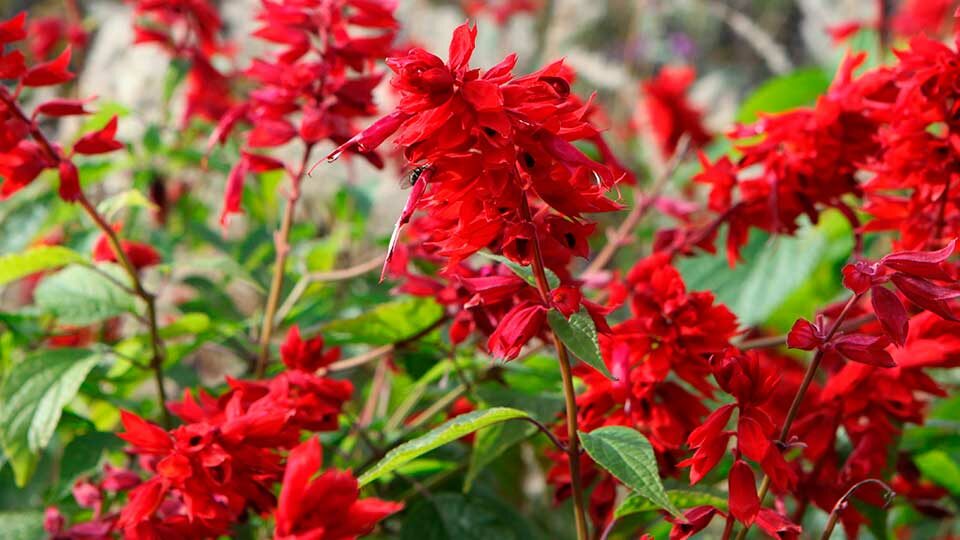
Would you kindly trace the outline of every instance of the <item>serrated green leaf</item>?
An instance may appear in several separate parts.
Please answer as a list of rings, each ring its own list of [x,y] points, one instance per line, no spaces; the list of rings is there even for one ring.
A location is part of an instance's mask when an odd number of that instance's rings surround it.
[[[609,379],[615,380],[604,363],[599,346],[595,323],[585,308],[581,307],[580,311],[571,315],[569,319],[565,318],[561,313],[553,309],[548,312],[548,321],[550,326],[567,348],[577,357],[601,373]]]
[[[727,500],[722,497],[708,493],[690,490],[669,490],[665,492],[667,497],[677,508],[682,510],[705,505],[713,506],[721,510],[727,510]],[[643,496],[635,493],[628,496],[615,510],[614,517],[618,519],[633,514],[659,510],[660,506]]]
[[[475,411],[455,417],[420,437],[402,444],[389,452],[376,464],[357,479],[361,487],[395,470],[400,466],[447,443],[451,442],[485,427],[509,420],[528,417],[526,412],[515,409],[501,407]]]
[[[415,503],[405,515],[400,534],[400,540],[527,540],[536,537],[525,519],[515,510],[508,505],[494,498],[475,494],[465,495],[454,493],[438,493]]]
[[[679,510],[667,497],[658,472],[657,462],[652,447],[646,437],[636,430],[620,426],[601,427],[589,433],[580,432],[580,439],[584,448],[595,462],[637,493],[676,516],[681,514]]]
[[[477,253],[484,257],[498,262],[506,266],[533,287],[538,287],[536,280],[530,267],[521,265],[503,256],[482,252]],[[552,290],[560,285],[560,281],[556,274],[549,269],[545,269],[548,285]]]
[[[109,221],[113,221],[113,217],[122,209],[136,207],[151,209],[156,208],[155,204],[139,191],[135,189],[131,189],[114,195],[102,201],[97,207],[100,214],[105,216]]]
[[[941,450],[933,450],[913,457],[914,462],[926,478],[947,489],[953,496],[960,496],[960,466],[945,452]]]
[[[55,430],[63,409],[75,396],[81,384],[100,358],[98,353],[85,349],[53,349],[32,354],[13,367],[0,387],[0,442],[14,470],[17,485],[23,486],[34,472],[40,452],[47,446]]]
[[[801,106],[813,104],[817,98],[828,89],[830,82],[828,75],[820,68],[809,68],[798,70],[788,74],[768,80],[758,88],[743,102],[737,115],[737,122],[747,123],[755,121],[760,113],[774,113]]]
[[[23,511],[0,511],[0,526],[5,540],[36,540],[49,537],[44,528],[44,513],[40,511],[25,510]]]
[[[431,298],[413,297],[379,305],[373,309],[355,318],[334,321],[324,326],[323,331],[325,337],[331,344],[361,343],[372,345],[384,345],[398,342],[414,336],[430,326],[443,316],[443,308]]]
[[[41,309],[56,316],[60,323],[79,326],[92,324],[115,316],[134,311],[136,307],[135,297],[112,281],[91,268],[73,265],[66,268],[42,280],[35,290],[34,297],[36,305]],[[126,283],[128,277],[118,266],[110,264],[102,264],[97,267],[103,272],[110,274],[117,282]]]
[[[56,269],[74,263],[82,263],[86,261],[85,257],[69,248],[62,246],[37,246],[20,253],[10,254],[0,257],[0,286],[41,271]]]

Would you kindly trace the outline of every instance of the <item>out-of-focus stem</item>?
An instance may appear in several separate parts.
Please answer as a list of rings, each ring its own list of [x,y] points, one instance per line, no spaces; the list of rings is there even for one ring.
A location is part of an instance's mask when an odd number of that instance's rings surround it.
[[[270,359],[270,344],[275,324],[275,316],[279,303],[279,299],[283,283],[285,266],[290,247],[288,242],[297,203],[301,194],[301,183],[305,173],[312,149],[312,144],[307,144],[304,149],[302,160],[298,170],[291,176],[291,185],[284,208],[281,225],[274,238],[276,254],[273,274],[265,308],[259,339],[260,350],[255,371],[255,378],[263,378]]]

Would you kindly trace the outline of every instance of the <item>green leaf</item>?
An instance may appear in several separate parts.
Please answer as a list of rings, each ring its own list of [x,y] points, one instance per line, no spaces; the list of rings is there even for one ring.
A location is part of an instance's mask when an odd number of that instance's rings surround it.
[[[620,426],[601,427],[589,433],[580,432],[580,439],[585,449],[595,462],[608,471],[628,487],[655,504],[676,516],[680,516],[680,511],[667,497],[658,472],[657,462],[652,447],[647,439],[636,430]]]
[[[106,216],[109,221],[113,221],[113,217],[121,210],[125,208],[135,207],[151,209],[156,208],[155,204],[139,191],[135,189],[131,189],[112,196],[102,201],[97,207],[100,214]]]
[[[513,446],[537,433],[537,427],[527,422],[508,422],[495,425],[478,433],[474,442],[469,464],[464,480],[464,492],[470,491],[477,477],[482,470]],[[487,405],[500,406],[508,406],[525,411],[532,417],[542,422],[551,422],[563,408],[563,395],[544,393],[530,395],[521,393],[512,388],[503,386],[499,383],[490,383],[478,387],[477,392]]]
[[[20,253],[10,254],[0,257],[0,286],[38,272],[62,267],[74,263],[82,263],[86,261],[83,256],[69,248],[61,246],[37,246]]]
[[[508,505],[494,498],[475,494],[465,495],[454,493],[438,493],[415,503],[405,515],[400,535],[400,540],[487,540],[491,539],[504,540],[525,540],[536,538],[525,519],[515,510]]]
[[[420,437],[402,444],[389,452],[376,464],[357,479],[361,487],[395,470],[402,465],[447,443],[451,442],[485,427],[512,419],[527,418],[528,414],[520,410],[502,407],[476,411],[455,417]]]
[[[722,497],[708,493],[690,490],[670,490],[665,493],[670,502],[679,509],[687,509],[699,506],[713,506],[721,510],[725,510],[727,506],[727,500]],[[618,507],[615,511],[614,517],[618,519],[632,514],[660,510],[659,506],[643,496],[635,493],[628,496]]]
[[[531,286],[537,288],[538,285],[530,267],[521,265],[503,256],[482,252],[477,253],[484,257],[498,262],[508,267],[517,275],[523,279]],[[549,269],[545,269],[548,285],[552,290],[560,285],[560,281],[556,274]]]
[[[431,298],[414,297],[378,305],[374,309],[354,318],[334,321],[323,327],[324,337],[332,344],[361,343],[372,345],[384,345],[399,342],[414,336],[423,331],[443,316],[443,308]]]
[[[113,433],[93,431],[75,437],[63,450],[63,458],[61,462],[59,480],[59,488],[58,492],[60,497],[68,495],[75,481],[81,477],[90,475],[99,469],[105,451],[122,449],[123,441]]]
[[[98,353],[84,349],[53,349],[32,354],[13,367],[0,387],[0,442],[14,470],[17,486],[24,486],[35,469],[39,454],[47,446],[58,424],[63,409],[75,396],[81,384],[100,358]]]
[[[92,324],[115,316],[134,311],[136,307],[136,298],[100,273],[90,268],[79,266],[71,266],[45,279],[37,286],[34,295],[36,305],[45,311],[55,315],[60,323],[79,326]],[[97,267],[102,271],[114,277],[115,281],[126,283],[128,278],[120,267],[110,264],[102,264]]]
[[[756,89],[753,94],[744,101],[737,115],[737,122],[747,123],[755,121],[758,117],[758,113],[775,113],[802,106],[813,104],[817,98],[827,90],[830,84],[830,78],[821,68],[806,68],[778,77],[769,80]]]
[[[714,255],[704,255],[677,260],[675,266],[683,277],[688,289],[692,291],[708,290],[714,293],[718,302],[726,304],[737,316],[741,324],[748,326],[758,325],[767,321],[777,308],[785,302],[792,292],[802,286],[813,273],[831,245],[824,233],[818,228],[804,225],[793,237],[779,236],[772,238],[765,234],[755,232],[742,250],[743,261],[730,269],[724,250]]]
[[[548,312],[548,321],[550,326],[564,344],[576,357],[585,362],[611,380],[615,380],[608,370],[603,360],[599,347],[597,331],[593,320],[585,308],[581,307],[580,311],[571,315],[569,319],[565,318],[560,312],[552,309]]]
[[[48,537],[44,529],[44,513],[40,511],[28,510],[22,511],[0,511],[0,528],[2,528],[3,536],[4,540],[36,540]]]
[[[933,450],[913,457],[914,462],[926,478],[947,489],[953,496],[960,496],[960,466],[945,452],[941,450]]]

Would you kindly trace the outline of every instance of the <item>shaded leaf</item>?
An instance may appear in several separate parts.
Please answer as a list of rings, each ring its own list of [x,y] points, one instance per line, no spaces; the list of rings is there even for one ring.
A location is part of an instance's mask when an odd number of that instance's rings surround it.
[[[361,343],[372,345],[384,345],[402,341],[415,335],[429,327],[443,315],[443,308],[431,298],[414,297],[378,305],[373,309],[355,318],[334,321],[326,325],[322,331],[330,344]]]
[[[699,491],[687,490],[668,490],[666,493],[667,497],[678,509],[683,510],[699,506],[712,506],[725,511],[727,507],[727,498]],[[660,510],[659,506],[643,496],[635,493],[628,496],[616,509],[614,516],[618,519],[628,515],[639,513]]]
[[[571,315],[569,319],[565,318],[560,312],[552,309],[548,312],[548,321],[550,326],[560,339],[575,356],[595,369],[611,380],[615,380],[605,365],[600,351],[597,332],[594,322],[585,308],[581,307],[580,311]]]
[[[504,540],[526,540],[535,537],[523,517],[508,505],[493,498],[474,494],[466,495],[454,493],[440,493],[416,502],[406,514],[400,534],[400,540],[487,540],[491,539]]]
[[[39,308],[56,316],[60,323],[79,326],[92,324],[115,316],[134,311],[136,304],[136,298],[106,277],[91,268],[79,266],[71,266],[41,281],[34,293],[35,303]],[[110,264],[102,264],[97,267],[115,278],[119,283],[126,283],[127,277],[120,267]]]
[[[0,286],[42,271],[56,269],[74,263],[84,263],[87,259],[70,248],[62,246],[37,246],[20,253],[10,254],[0,257]]]
[[[680,516],[681,512],[667,497],[659,475],[657,463],[652,447],[647,439],[636,430],[620,426],[601,427],[589,433],[580,432],[580,438],[584,448],[594,461],[634,491],[675,516]]]
[[[57,426],[63,409],[75,396],[81,384],[100,358],[100,354],[84,349],[55,349],[34,353],[14,366],[0,387],[0,442],[14,470],[17,486],[23,486],[34,472],[39,454],[48,444]]]

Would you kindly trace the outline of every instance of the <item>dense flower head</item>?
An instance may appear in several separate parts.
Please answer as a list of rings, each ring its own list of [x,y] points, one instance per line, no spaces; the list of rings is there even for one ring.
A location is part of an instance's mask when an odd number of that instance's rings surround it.
[[[394,73],[391,84],[401,96],[397,108],[330,154],[330,160],[347,151],[370,152],[392,136],[411,166],[430,171],[416,179],[427,186],[413,189],[409,206],[425,212],[446,228],[435,231],[439,252],[452,265],[486,247],[521,264],[529,264],[535,242],[545,243],[552,236],[561,244],[568,241],[565,234],[558,237],[546,228],[550,214],[580,225],[583,214],[616,210],[618,205],[604,196],[607,189],[619,180],[606,165],[591,160],[570,142],[595,137],[599,132],[583,118],[590,107],[571,95],[572,72],[558,61],[528,76],[516,77],[511,73],[518,59],[513,54],[485,72],[468,66],[475,44],[477,28],[464,24],[454,31],[447,62],[419,47],[386,62]],[[406,211],[398,228],[410,217]]]

